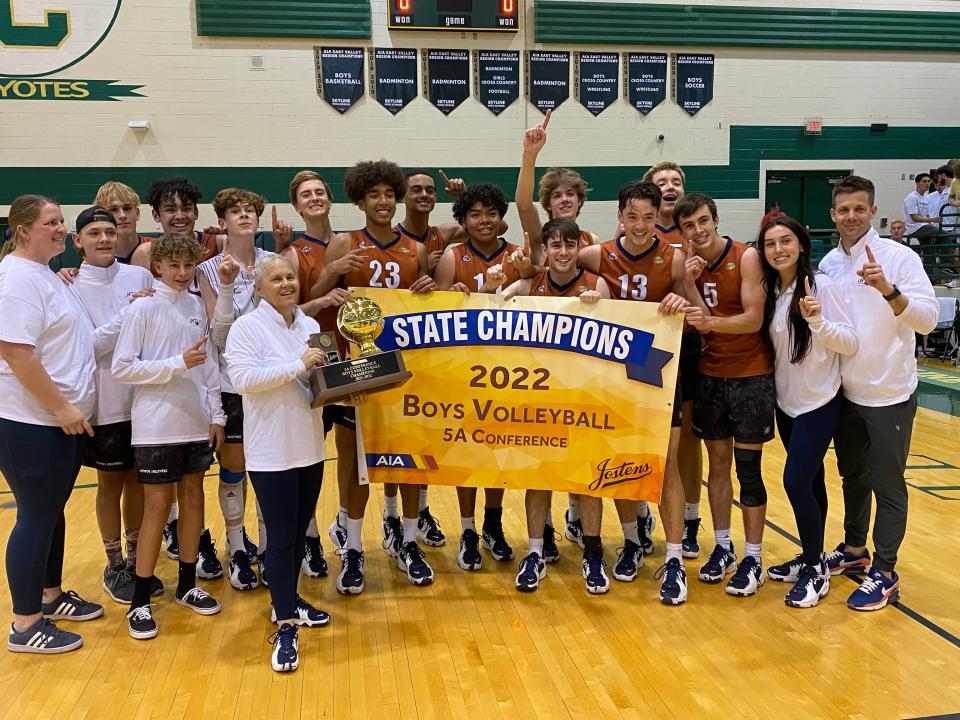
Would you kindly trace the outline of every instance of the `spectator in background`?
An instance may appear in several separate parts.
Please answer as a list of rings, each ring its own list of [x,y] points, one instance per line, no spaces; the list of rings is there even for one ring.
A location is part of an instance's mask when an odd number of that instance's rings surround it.
[[[928,194],[928,206],[929,214],[941,216],[941,232],[953,235],[957,234],[957,210],[950,207],[950,200],[951,190],[955,176],[955,171],[947,164],[937,168],[935,190]]]
[[[903,216],[906,222],[907,238],[917,238],[922,245],[931,243],[938,231],[938,225],[942,218],[936,215],[928,215],[927,210],[927,202],[926,195],[930,187],[931,179],[929,173],[918,173],[915,177],[916,189],[906,196],[904,200]]]
[[[890,233],[889,238],[893,241],[899,244],[909,244],[905,239],[906,225],[903,219],[898,217],[893,219],[890,224]]]
[[[763,217],[760,224],[761,228],[766,226],[769,221],[775,218],[787,215],[781,211],[779,201],[773,200],[770,204],[770,209]]]

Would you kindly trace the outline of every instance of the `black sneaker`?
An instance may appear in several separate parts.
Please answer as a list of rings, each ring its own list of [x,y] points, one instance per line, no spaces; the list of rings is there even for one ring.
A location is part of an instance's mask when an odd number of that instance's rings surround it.
[[[322,546],[319,537],[306,536],[305,541],[305,553],[301,565],[301,572],[308,577],[326,577],[328,574],[328,566],[323,554]]]
[[[49,619],[42,618],[28,628],[22,631],[16,631],[12,623],[8,637],[8,650],[20,653],[51,654],[65,653],[80,648],[83,644],[81,636],[75,633],[61,630]]]
[[[331,616],[325,611],[316,608],[302,598],[301,596],[297,595],[295,611],[294,624],[306,627],[320,627],[328,625],[331,620]],[[276,609],[272,609],[271,616],[271,622],[276,623],[277,619]]]
[[[254,589],[260,584],[256,574],[252,568],[250,562],[250,558],[244,550],[238,550],[234,552],[229,564],[229,575],[230,583],[235,589],[243,591]]]
[[[155,575],[151,579],[151,586],[150,591],[151,597],[156,597],[161,595],[164,593],[165,589],[163,582]]]
[[[75,591],[64,591],[54,600],[49,603],[43,603],[40,608],[45,619],[56,620],[88,621],[102,616],[104,611],[103,606],[95,603],[84,601]]]
[[[700,553],[700,547],[697,536],[701,525],[701,519],[699,518],[684,521],[684,530],[682,538],[682,556],[685,558],[698,558]]]
[[[721,582],[724,576],[729,573],[734,571],[736,564],[736,557],[734,553],[717,543],[706,564],[700,569],[698,577],[702,581],[709,583],[717,583]]]
[[[134,578],[125,564],[117,568],[106,567],[103,573],[103,586],[104,590],[112,600],[121,604],[128,605],[132,602],[134,589]]]
[[[491,555],[496,560],[501,562],[513,560],[514,555],[514,551],[512,547],[506,539],[503,531],[502,524],[484,526],[482,529],[482,542],[483,546]]]
[[[221,563],[217,556],[215,547],[215,543],[212,539],[209,529],[204,529],[199,539],[198,552],[198,559],[196,571],[197,576],[203,579],[215,579],[223,576],[223,568]]]
[[[247,533],[244,526],[243,533],[243,542],[245,550],[250,557],[256,557],[258,554],[258,545],[254,543]]]
[[[340,553],[342,560],[342,567],[336,581],[336,590],[342,594],[357,594],[362,593],[364,589],[365,561],[363,552],[348,548]]]
[[[530,553],[521,560],[518,573],[515,582],[516,589],[521,592],[531,592],[536,590],[539,586],[540,581],[546,577],[546,568],[543,559],[536,553]]]
[[[761,562],[754,557],[748,555],[740,562],[734,575],[727,584],[725,589],[728,594],[744,597],[755,595],[765,579]]]
[[[767,574],[770,579],[781,582],[793,583],[797,581],[801,570],[805,566],[801,555],[797,555],[791,560],[768,568]]]
[[[131,637],[138,640],[153,639],[158,633],[158,627],[152,616],[150,605],[146,605],[131,609],[126,615],[128,622],[128,632]]]
[[[659,594],[660,603],[668,605],[680,605],[687,601],[687,589],[685,569],[680,561],[675,557],[668,560],[655,574],[655,579],[662,579]]]
[[[272,657],[272,669],[278,672],[290,672],[296,670],[299,664],[298,651],[298,627],[294,624],[285,623],[268,639],[274,646]]]
[[[644,555],[652,554],[654,550],[654,543],[651,534],[656,525],[656,520],[652,512],[648,510],[648,514],[644,517],[638,516],[638,531],[641,547]]]
[[[543,539],[544,543],[543,548],[543,562],[551,564],[559,562],[560,556],[558,547],[556,543],[556,534],[554,528],[549,525],[545,525]]]
[[[431,584],[434,579],[433,570],[426,561],[424,554],[416,542],[410,542],[402,546],[398,558],[398,567],[407,573],[408,579],[412,584],[420,586]]]
[[[445,545],[445,536],[438,521],[432,515],[428,507],[419,512],[418,521],[418,536],[427,546],[438,547]]]
[[[178,521],[176,518],[166,524],[163,530],[163,539],[166,544],[166,553],[172,560],[179,560],[179,543],[177,531]]]
[[[610,582],[605,570],[605,564],[600,553],[594,553],[584,553],[582,565],[582,570],[585,581],[585,589],[592,594],[603,594],[608,592],[610,588]]]
[[[582,549],[584,545],[582,540],[583,534],[581,519],[574,520],[570,520],[569,515],[569,509],[564,513],[565,525],[565,531],[564,535],[566,539],[576,544]]]
[[[382,520],[383,546],[389,557],[399,557],[400,551],[403,545],[403,530],[401,521],[399,517],[384,517]]]
[[[479,550],[479,535],[473,530],[467,529],[462,532],[460,543],[460,548],[458,553],[457,560],[459,567],[464,570],[480,570],[482,563],[482,556]]]
[[[623,582],[631,582],[637,577],[639,568],[642,567],[644,554],[641,546],[626,538],[623,548],[618,551],[618,559],[614,566],[613,573],[614,578]]]
[[[189,608],[202,615],[212,615],[221,612],[221,605],[211,596],[199,587],[194,587],[182,595],[176,594],[176,602],[181,605]]]

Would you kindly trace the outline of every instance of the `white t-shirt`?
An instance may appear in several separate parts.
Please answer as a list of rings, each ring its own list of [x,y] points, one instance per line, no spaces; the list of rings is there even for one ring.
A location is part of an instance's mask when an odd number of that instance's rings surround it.
[[[0,340],[34,347],[36,355],[53,382],[69,402],[75,406],[89,419],[94,411],[96,366],[91,328],[78,302],[47,265],[10,255],[0,262]],[[59,426],[55,416],[22,386],[6,362],[0,361],[0,417],[19,422],[49,426]]]
[[[217,351],[208,339],[206,362],[187,370],[182,353],[208,334],[207,321],[202,301],[188,292],[175,291],[157,280],[155,295],[133,302],[125,314],[113,357],[112,372],[116,381],[135,385],[131,412],[132,446],[174,445],[208,440],[210,424],[225,425],[226,419],[221,406]]]
[[[903,208],[903,218],[906,225],[906,235],[910,235],[929,224],[924,222],[916,222],[911,219],[911,215],[929,216],[927,213],[927,205],[926,196],[920,195],[916,190],[905,196]]]
[[[119,383],[113,378],[111,368],[113,354],[120,331],[122,319],[130,305],[130,297],[141,290],[153,287],[154,280],[150,272],[142,267],[122,264],[115,261],[111,266],[103,268],[84,263],[80,267],[78,276],[68,288],[79,300],[92,326],[97,369],[97,402],[92,424],[101,425],[129,421],[134,389],[132,385]]]
[[[814,279],[814,292],[821,305],[821,315],[807,321],[811,331],[811,341],[808,354],[799,364],[791,363],[792,344],[789,320],[789,308],[795,292],[796,282],[777,294],[774,316],[768,330],[775,353],[775,377],[778,407],[789,416],[795,418],[825,405],[836,395],[841,386],[840,355],[849,355],[857,351],[858,343],[846,305],[836,284],[825,274],[817,273]]]
[[[289,328],[280,314],[268,302],[260,302],[257,308],[234,322],[228,336],[224,355],[237,392],[243,396],[244,423],[244,451],[247,469],[255,471],[277,471],[310,466],[324,460],[324,442],[322,409],[311,409],[312,394],[309,384],[309,376],[300,360],[311,334],[321,332],[318,323],[297,309],[293,323]]]

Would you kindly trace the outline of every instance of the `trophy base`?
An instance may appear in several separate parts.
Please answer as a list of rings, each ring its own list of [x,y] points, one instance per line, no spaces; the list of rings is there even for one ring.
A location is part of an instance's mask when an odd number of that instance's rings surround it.
[[[412,373],[406,369],[400,351],[394,350],[322,366],[314,370],[310,377],[310,383],[313,394],[312,408],[348,399],[352,394],[362,392],[368,393],[385,391],[401,386],[412,377]]]

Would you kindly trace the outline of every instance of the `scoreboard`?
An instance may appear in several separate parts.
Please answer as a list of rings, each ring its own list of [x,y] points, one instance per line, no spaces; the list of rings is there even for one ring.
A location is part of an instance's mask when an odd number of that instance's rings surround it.
[[[518,32],[518,8],[520,0],[388,0],[388,30],[434,30]]]

